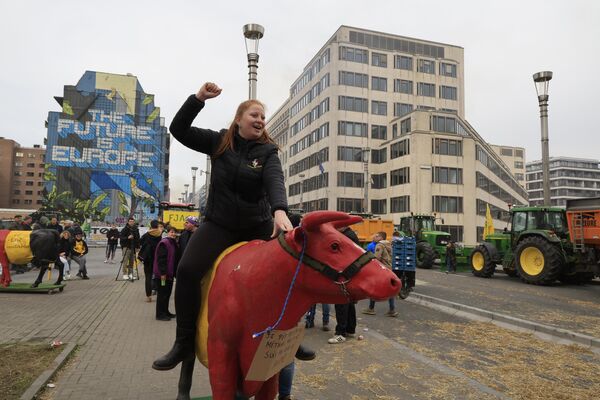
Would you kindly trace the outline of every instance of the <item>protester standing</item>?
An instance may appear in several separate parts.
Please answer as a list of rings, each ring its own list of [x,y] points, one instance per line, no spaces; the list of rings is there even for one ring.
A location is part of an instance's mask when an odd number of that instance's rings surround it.
[[[151,302],[152,298],[153,280],[153,270],[156,248],[160,241],[162,240],[163,226],[158,220],[152,220],[150,223],[150,229],[140,238],[140,249],[138,255],[138,259],[142,260],[144,268],[145,280],[145,287],[146,301]]]

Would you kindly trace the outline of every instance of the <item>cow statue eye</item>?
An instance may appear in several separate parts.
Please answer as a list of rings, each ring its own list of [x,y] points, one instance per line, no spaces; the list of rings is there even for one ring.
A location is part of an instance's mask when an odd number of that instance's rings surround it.
[[[340,247],[339,243],[335,242],[330,245],[332,251],[337,252],[340,250]]]

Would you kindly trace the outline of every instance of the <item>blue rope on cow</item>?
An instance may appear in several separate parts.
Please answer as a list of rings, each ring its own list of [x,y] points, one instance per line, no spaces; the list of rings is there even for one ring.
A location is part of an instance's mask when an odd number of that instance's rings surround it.
[[[295,273],[292,280],[284,303],[283,308],[278,319],[274,325],[268,327],[264,330],[257,333],[253,333],[252,337],[255,338],[259,337],[275,329],[281,321],[285,312],[293,288],[298,274],[303,261],[306,245],[306,238],[303,230],[299,228],[299,231],[302,235],[302,249],[299,258]]]

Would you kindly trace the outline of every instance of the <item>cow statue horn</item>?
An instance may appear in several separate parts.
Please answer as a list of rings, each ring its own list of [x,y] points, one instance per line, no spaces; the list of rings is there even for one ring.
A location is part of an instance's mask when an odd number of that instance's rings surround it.
[[[307,214],[302,220],[301,227],[307,231],[317,231],[322,224],[333,222],[333,226],[337,228],[343,226],[348,226],[362,221],[362,217],[348,215],[347,213],[335,211],[324,211],[320,212],[315,212]]]

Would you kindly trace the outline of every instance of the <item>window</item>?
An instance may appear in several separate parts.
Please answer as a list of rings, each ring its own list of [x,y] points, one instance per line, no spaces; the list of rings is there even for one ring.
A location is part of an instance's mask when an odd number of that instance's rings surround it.
[[[387,104],[388,103],[379,101],[373,100],[372,99],[371,106],[371,113],[375,115],[387,115]]]
[[[383,149],[375,150],[371,150],[371,162],[374,164],[381,164],[386,162],[387,160],[387,148],[381,148]]]
[[[410,169],[409,167],[405,167],[399,169],[390,171],[390,186],[394,186],[399,185],[406,184],[410,182]]]
[[[12,202],[14,204],[20,204],[20,200],[18,199],[13,199]]]
[[[340,60],[344,60],[349,61],[361,63],[368,64],[368,50],[354,48],[342,46],[339,47],[340,52],[339,56]]]
[[[440,62],[439,67],[439,74],[443,76],[452,77],[457,77],[457,67],[455,64],[451,64],[442,62]]]
[[[394,61],[394,68],[399,69],[408,70],[412,71],[413,69],[413,61],[412,57],[396,55]]]
[[[380,77],[372,76],[371,81],[371,89],[374,90],[383,91],[387,91],[387,79],[382,77]]]
[[[398,125],[397,123],[392,125],[392,138],[397,138],[398,136]]]
[[[513,216],[512,227],[513,231],[518,232],[524,231],[526,228],[527,214],[524,212],[515,212]]]
[[[21,152],[16,152],[15,155],[15,157],[19,157],[19,158],[24,156],[25,155]]]
[[[340,110],[353,111],[367,113],[368,111],[368,103],[367,99],[363,98],[359,98],[346,96],[338,96],[338,109]]]
[[[523,162],[521,161],[515,161],[514,164],[514,168],[523,169]]]
[[[433,202],[433,212],[454,213],[463,213],[463,197],[443,196],[433,196],[432,200]]]
[[[44,163],[40,163],[42,164],[39,164],[39,168],[45,168],[45,164]]]
[[[367,137],[367,123],[362,123],[346,121],[338,121],[338,135],[351,136],[363,137]]]
[[[455,118],[451,117],[435,116],[435,115],[431,117],[431,130],[439,132],[445,132],[458,134],[462,136],[469,136],[466,130]]]
[[[21,162],[15,162],[14,166],[17,167],[23,167],[23,163]]]
[[[429,97],[435,97],[435,84],[420,82],[418,82],[417,91],[417,95]]]
[[[453,184],[463,184],[463,177],[462,168],[438,167],[433,167],[432,182],[436,183]]]
[[[363,149],[356,147],[338,146],[338,161],[354,161],[363,162]]]
[[[443,85],[439,87],[439,97],[443,99],[453,100],[457,100],[457,88],[455,87],[447,86],[443,86]]]
[[[386,68],[387,66],[387,55],[385,54],[378,53],[372,52],[371,65]]]
[[[381,174],[373,174],[371,177],[371,187],[374,189],[382,189],[387,187],[387,175],[388,174],[385,173]]]
[[[409,139],[406,139],[395,143],[390,146],[390,159],[394,159],[403,156],[408,155],[410,152]]]
[[[33,195],[33,191],[31,190],[26,190],[25,193],[25,195]]]
[[[337,172],[337,187],[349,187],[364,188],[364,173],[360,172],[361,173],[347,172]]]
[[[14,176],[23,176],[23,172],[21,171],[14,171]]]
[[[520,173],[515,173],[515,179],[520,180],[518,181],[523,181],[524,179],[524,174]]]
[[[422,59],[419,59],[418,62],[417,71],[429,74],[435,74],[435,61]]]
[[[344,212],[355,212],[363,210],[363,199],[347,198],[337,198],[337,210]]]
[[[501,148],[501,150],[500,154],[504,156],[508,156],[512,157],[513,155],[513,149],[509,148]]]
[[[443,155],[462,156],[462,141],[447,139],[437,138],[433,138],[433,153]]]
[[[27,168],[35,168],[35,163],[28,163],[26,164]]]
[[[25,199],[24,202],[24,204],[28,205],[32,204],[32,200],[30,199]]]
[[[386,214],[387,212],[387,199],[375,200],[371,200],[371,212],[374,214]]]
[[[394,92],[401,93],[409,94],[413,94],[413,81],[409,80],[395,79],[394,82]]]
[[[27,172],[26,175],[28,177],[33,177],[35,176],[34,172]]]
[[[400,103],[394,103],[394,116],[396,117],[400,117],[413,111],[413,106],[412,104]]]
[[[400,196],[398,197],[394,197],[390,199],[390,203],[391,213],[397,213],[406,212],[410,211],[410,196]]]
[[[26,186],[34,186],[34,182],[32,181],[26,181]]]
[[[339,84],[342,85],[358,87],[364,88],[368,88],[368,75],[364,74],[345,71],[339,71]]]
[[[13,192],[14,195],[20,195],[21,193],[22,192],[18,189],[15,189]]]
[[[410,117],[405,119],[400,122],[400,135],[406,134],[411,131],[411,119]]]
[[[386,126],[378,125],[372,125],[371,128],[371,138],[373,139],[377,139],[386,140],[387,138],[387,128]]]
[[[449,233],[452,241],[461,242],[464,240],[463,231],[463,226],[459,225],[436,225],[437,230]]]
[[[515,149],[515,157],[518,157],[523,158],[523,150],[519,149]]]

